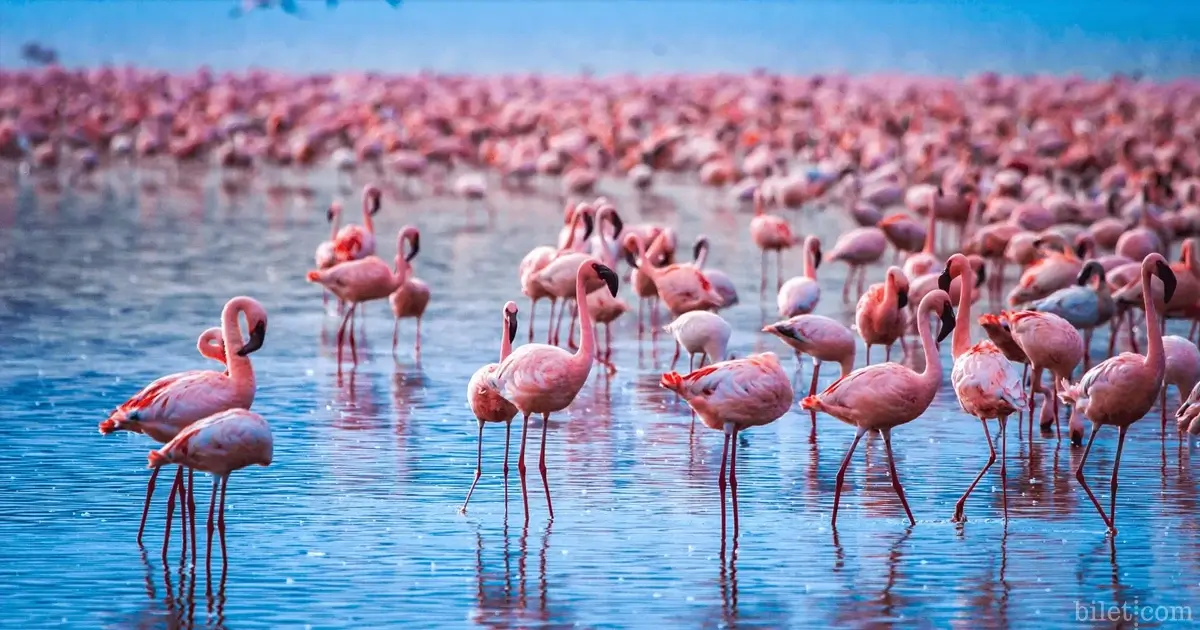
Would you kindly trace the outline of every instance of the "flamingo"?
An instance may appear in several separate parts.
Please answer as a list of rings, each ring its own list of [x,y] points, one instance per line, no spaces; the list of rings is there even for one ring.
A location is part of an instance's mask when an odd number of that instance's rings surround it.
[[[392,351],[394,356],[398,343],[398,336],[400,320],[407,318],[416,318],[416,333],[414,349],[415,355],[419,358],[421,350],[421,325],[423,316],[431,297],[430,289],[426,283],[415,276],[410,275],[400,287],[387,298],[394,316],[393,341]]]
[[[327,221],[330,225],[330,239],[319,244],[315,253],[315,264],[318,269],[327,269],[337,264],[336,243],[342,209],[341,203],[334,201],[327,211]],[[323,305],[327,305],[329,292],[323,292]]]
[[[148,454],[148,467],[156,473],[162,466],[174,464],[214,475],[207,529],[207,563],[211,565],[214,516],[219,484],[220,508],[215,523],[219,532],[223,564],[227,564],[224,508],[228,479],[232,472],[257,464],[265,467],[273,462],[273,437],[267,422],[258,414],[243,408],[233,408],[206,417],[189,425],[161,448]]]
[[[1001,454],[1000,472],[1005,521],[1008,517],[1006,483],[1006,428],[1008,416],[1025,407],[1025,396],[1021,379],[1013,365],[995,343],[986,340],[972,346],[970,335],[972,282],[961,282],[958,310],[952,344],[953,364],[951,382],[962,409],[980,420],[990,452],[987,462],[956,504],[953,522],[966,522],[964,511],[966,500],[996,459],[996,453],[987,424],[988,419],[998,419],[1000,428]],[[948,289],[952,278],[974,273],[967,258],[961,254],[954,254],[948,259],[940,281],[942,290]]]
[[[764,206],[764,195],[760,187],[754,194],[754,207],[755,217],[751,220],[749,229],[752,239],[758,248],[762,251],[760,293],[765,293],[767,274],[767,252],[775,252],[777,264],[777,283],[782,286],[782,251],[796,244],[796,240],[786,220],[780,217],[765,213]]]
[[[798,315],[811,313],[815,309],[820,298],[820,286],[815,274],[821,263],[821,252],[819,239],[815,236],[810,235],[804,239],[804,258],[803,276],[788,279],[779,290],[777,298],[777,304],[780,317],[789,318]]]
[[[891,430],[920,417],[928,408],[938,391],[942,376],[940,356],[930,331],[929,315],[936,312],[940,314],[942,326],[937,338],[938,344],[955,329],[955,315],[949,297],[944,291],[938,290],[927,294],[918,307],[918,329],[925,357],[925,367],[921,373],[902,365],[889,362],[861,368],[840,379],[820,394],[806,397],[799,403],[802,410],[821,411],[858,428],[856,434],[837,474],[831,524],[835,528],[845,474],[852,455],[862,437],[869,431],[879,431],[884,439],[893,487],[903,506],[911,525],[916,525],[896,469],[891,444]]]
[[[218,327],[214,327],[205,330],[198,339],[197,344],[197,351],[204,357],[219,362],[224,366],[227,362],[227,358],[223,341],[223,331]]]
[[[1050,313],[1060,316],[1076,328],[1084,331],[1083,341],[1085,370],[1090,367],[1090,356],[1091,338],[1094,328],[1108,322],[1113,315],[1115,308],[1105,277],[1104,269],[1098,261],[1093,260],[1086,262],[1079,274],[1076,285],[1058,290],[1046,297],[1028,304],[1028,310]],[[1087,286],[1093,274],[1098,280],[1096,289]]]
[[[929,195],[928,221],[923,248],[919,253],[910,254],[904,262],[903,269],[907,277],[914,278],[933,272],[942,264],[935,252],[937,216],[936,209],[937,200],[943,197],[942,187],[938,186],[933,194]]]
[[[521,447],[518,464],[526,519],[530,516],[525,477],[525,448],[529,417],[534,413],[542,413],[543,421],[539,467],[545,490],[550,518],[554,519],[545,461],[547,431],[550,414],[566,409],[575,398],[589,376],[594,356],[594,334],[590,315],[585,307],[579,311],[581,341],[578,350],[573,354],[555,346],[540,344],[527,344],[512,352],[486,380],[487,385],[514,404],[523,416]],[[575,300],[585,299],[588,292],[606,284],[613,297],[617,294],[618,278],[611,269],[593,260],[580,261],[576,275]]]
[[[826,361],[839,364],[841,368],[840,377],[844,377],[852,371],[856,350],[856,344],[850,330],[840,323],[828,317],[812,314],[802,314],[764,327],[761,331],[777,336],[795,351],[799,371],[801,355],[806,354],[811,355],[813,362],[813,373],[808,396],[815,395],[821,365]]]
[[[630,309],[629,305],[623,300],[610,294],[603,286],[602,288],[592,291],[586,296],[585,305],[595,324],[603,324],[605,332],[605,347],[603,362],[607,365],[610,374],[615,372],[615,368],[610,361],[612,350],[611,324]]]
[[[719,362],[682,376],[675,372],[664,373],[659,385],[681,396],[710,429],[724,431],[725,438],[718,484],[721,498],[722,548],[726,535],[725,499],[726,489],[726,474],[725,461],[729,461],[729,485],[732,502],[734,541],[739,537],[739,518],[737,497],[736,461],[737,433],[748,428],[769,424],[786,414],[793,400],[793,389],[775,354],[768,352],[741,359]]]
[[[503,468],[505,505],[507,510],[509,455],[511,423],[517,412],[517,408],[489,384],[490,377],[499,367],[501,363],[489,363],[479,368],[472,376],[467,387],[467,399],[478,425],[478,439],[477,462],[474,479],[460,512],[465,513],[470,499],[482,473],[482,440],[485,423],[491,422],[495,423],[504,422],[506,426],[505,451]],[[508,301],[502,309],[503,322],[499,362],[504,362],[512,352],[512,346],[518,327],[516,302]]]
[[[693,247],[693,265],[701,269],[713,288],[722,298],[723,302],[718,308],[723,309],[732,307],[740,301],[732,279],[723,271],[709,267],[705,268],[709,252],[709,241],[706,235],[701,235],[696,238]]]
[[[358,305],[367,301],[387,298],[402,287],[411,273],[410,261],[419,253],[419,232],[415,226],[406,226],[398,232],[394,273],[380,258],[373,256],[339,264],[327,270],[312,270],[307,273],[307,281],[322,285],[350,306],[343,318],[337,334],[338,364],[342,363],[342,346],[346,327]],[[351,329],[350,340],[353,362],[358,363],[354,335]],[[407,240],[411,250],[405,256],[403,243]]]
[[[689,353],[689,372],[695,369],[694,362],[696,354],[701,354],[700,367],[705,366],[705,361],[717,362],[726,360],[727,349],[732,330],[729,324],[719,315],[706,311],[693,311],[682,314],[663,328],[675,337],[676,349],[671,366],[673,370],[679,357],[680,346]]]
[[[1176,418],[1178,422],[1178,430],[1182,433],[1186,432],[1191,435],[1200,435],[1200,403],[1200,383],[1198,383],[1181,403],[1180,407],[1176,413]]]
[[[1042,392],[1046,397],[1040,421],[1040,429],[1047,430],[1052,421],[1055,426],[1056,436],[1061,438],[1058,414],[1058,383],[1064,379],[1069,379],[1076,366],[1082,361],[1086,349],[1079,333],[1068,321],[1058,315],[1027,310],[1007,313],[1012,337],[1029,359],[1032,372],[1032,377],[1027,397],[1031,431],[1036,392]],[[1049,370],[1052,376],[1054,390],[1052,395],[1047,394],[1043,388],[1041,377],[1044,370]],[[1052,418],[1047,415],[1046,408],[1052,408]]]
[[[363,259],[374,254],[376,249],[373,216],[379,212],[381,205],[381,191],[373,185],[368,185],[363,190],[362,199],[363,225],[349,224],[341,228],[337,233],[334,239],[334,250],[337,263]],[[318,269],[325,269],[318,265]]]
[[[906,315],[905,308],[908,303],[908,280],[901,269],[893,266],[889,268],[884,282],[871,285],[859,300],[856,306],[855,321],[858,333],[866,345],[866,362],[870,365],[870,350],[872,345],[884,345],[886,349],[885,360],[890,361],[891,346],[903,336],[906,323]]]
[[[1174,385],[1179,391],[1181,399],[1194,389],[1196,385],[1200,380],[1200,349],[1189,340],[1178,336],[1163,336],[1165,360],[1165,369],[1164,382],[1160,398],[1161,423],[1164,436],[1166,427],[1167,415],[1166,411],[1167,391],[1168,386]]]
[[[1076,478],[1085,491],[1107,527],[1108,533],[1115,536],[1115,510],[1117,495],[1117,477],[1123,445],[1129,426],[1144,417],[1152,407],[1163,386],[1166,365],[1159,310],[1149,291],[1143,293],[1147,335],[1147,352],[1145,356],[1133,353],[1122,353],[1100,363],[1087,372],[1074,386],[1065,378],[1061,379],[1060,399],[1066,404],[1075,406],[1081,415],[1092,421],[1093,427],[1082,457],[1075,471]],[[1110,484],[1110,509],[1107,515],[1087,484],[1083,471],[1089,453],[1099,429],[1105,424],[1118,427],[1118,443]],[[1165,302],[1169,302],[1175,291],[1175,275],[1161,254],[1151,252],[1141,262],[1141,277],[1143,285],[1149,285],[1154,274],[1163,282]]]
[[[252,298],[240,296],[228,301],[222,311],[223,353],[226,357],[228,372],[192,371],[173,374],[159,378],[117,408],[99,426],[100,433],[106,435],[122,430],[145,434],[159,443],[168,443],[186,427],[212,414],[234,408],[249,408],[253,402],[256,389],[253,367],[248,356],[262,347],[267,329],[267,315],[262,305]],[[141,542],[158,471],[154,469],[149,480],[137,541]],[[183,483],[181,467],[177,472],[168,505],[168,526],[163,549],[165,555],[169,539],[170,517],[176,492],[181,491]],[[250,329],[248,341],[243,342],[239,319],[244,314]],[[203,335],[198,343],[201,354],[207,356],[211,346]]]
[[[594,225],[591,214],[573,210],[570,217],[568,237],[563,245],[557,248],[549,246],[539,246],[530,251],[522,260],[519,267],[519,275],[523,294],[530,298],[530,312],[528,341],[532,342],[534,333],[534,317],[538,300],[548,297],[552,303],[548,328],[547,342],[552,341],[554,306],[558,298],[550,293],[538,280],[538,274],[557,257],[571,253],[578,243],[585,243],[591,235]],[[576,238],[576,228],[581,221],[584,226],[583,234]]]
[[[690,263],[680,263],[668,265],[664,267],[654,267],[647,256],[644,244],[640,236],[636,234],[630,234],[627,238],[637,252],[636,261],[631,261],[639,272],[654,283],[658,297],[674,317],[695,310],[708,310],[716,308],[723,303],[723,299],[714,289],[700,269]]]
[[[887,240],[882,230],[876,227],[864,227],[851,230],[838,238],[828,256],[829,261],[845,261],[849,266],[842,292],[843,302],[849,302],[849,288],[856,272],[858,273],[858,291],[861,297],[865,280],[866,266],[880,260],[887,245]]]

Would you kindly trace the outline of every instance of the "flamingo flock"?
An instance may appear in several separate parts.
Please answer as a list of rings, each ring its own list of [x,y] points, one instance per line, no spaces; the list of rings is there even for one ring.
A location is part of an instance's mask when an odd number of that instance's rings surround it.
[[[309,172],[325,163],[361,188],[362,224],[346,223],[341,201],[328,206],[329,239],[319,244],[307,280],[338,300],[337,366],[359,360],[354,325],[368,301],[389,300],[396,353],[401,319],[416,319],[415,353],[420,354],[422,319],[436,289],[412,275],[422,233],[414,224],[399,230],[390,266],[375,233],[375,218],[387,204],[448,193],[487,211],[486,231],[505,218],[489,199],[496,186],[513,195],[548,195],[564,209],[545,225],[545,243],[515,262],[502,317],[500,355],[471,376],[466,395],[478,428],[475,475],[460,510],[465,512],[482,474],[484,424],[505,423],[504,493],[506,510],[511,422],[522,417],[517,465],[526,522],[532,510],[525,475],[530,424],[540,422],[538,465],[549,519],[555,518],[546,457],[552,417],[571,408],[599,362],[613,372],[613,328],[632,307],[619,296],[622,276],[637,302],[637,337],[665,330],[689,360],[689,372],[664,371],[658,381],[724,438],[718,484],[723,542],[729,494],[734,541],[739,537],[737,434],[785,418],[791,410],[828,415],[855,428],[835,481],[830,522],[835,528],[848,466],[864,435],[882,436],[893,488],[911,526],[916,523],[894,461],[892,430],[925,417],[945,378],[939,346],[951,334],[949,385],[964,412],[980,421],[982,467],[957,502],[950,520],[965,523],[967,500],[998,458],[1006,521],[1008,420],[1032,423],[1040,399],[1042,438],[1061,440],[1061,405],[1067,406],[1067,439],[1083,452],[1074,474],[1110,533],[1115,534],[1118,468],[1127,431],[1158,403],[1165,434],[1167,387],[1179,389],[1178,431],[1200,435],[1200,266],[1192,237],[1200,234],[1200,91],[1191,83],[1155,85],[1119,78],[1096,82],[982,75],[965,81],[771,76],[595,79],[516,76],[493,82],[444,76],[300,78],[266,73],[177,75],[113,68],[73,72],[55,68],[0,74],[0,102],[48,103],[64,87],[89,96],[82,105],[34,105],[0,119],[0,159],[21,163],[23,176],[83,187],[106,171],[136,166],[143,185],[172,176],[181,164],[212,162],[229,181],[305,194]],[[225,548],[224,493],[231,472],[272,462],[272,434],[265,419],[251,411],[256,385],[249,355],[264,346],[267,312],[257,301],[239,296],[222,311],[220,335],[207,330],[197,343],[202,356],[222,362],[228,370],[184,372],[156,380],[110,414],[100,432],[139,432],[164,445],[149,455],[151,472],[138,539],[140,545],[159,468],[178,466],[168,502],[165,556],[176,499],[195,555],[193,470],[215,475],[209,511],[209,557],[214,522]],[[655,221],[656,183],[667,180],[707,187],[713,207],[743,212],[743,232],[697,237],[691,262],[678,256],[681,225]],[[706,265],[708,258],[746,243],[760,250],[758,303],[763,317],[757,351],[736,357],[729,352],[734,329],[720,312],[746,305],[730,276]],[[1119,429],[1107,512],[1092,492],[1083,470],[1101,426]],[[813,361],[809,390],[796,400],[796,378],[764,344],[769,335]],[[854,326],[818,313],[823,282],[839,282]],[[774,254],[778,322],[767,321],[769,254]],[[838,222],[844,228],[828,250],[814,234],[814,222]],[[536,305],[548,299],[545,343],[533,343]],[[529,299],[527,343],[517,346],[519,296]],[[638,192],[629,205],[601,193],[618,180]],[[825,362],[840,366],[840,378],[821,391],[818,376]],[[1171,318],[1192,325],[1187,337],[1163,335]],[[1108,355],[1093,352],[1091,335],[1108,328]],[[798,245],[803,265],[796,270],[786,256]],[[861,340],[865,365],[854,369]],[[990,424],[998,424],[999,456]]]

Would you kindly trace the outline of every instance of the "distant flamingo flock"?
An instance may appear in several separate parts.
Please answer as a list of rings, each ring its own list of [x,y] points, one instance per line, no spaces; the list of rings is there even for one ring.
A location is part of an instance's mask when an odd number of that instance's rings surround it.
[[[466,385],[480,444],[464,512],[482,474],[484,425],[505,423],[505,506],[512,420],[521,418],[517,465],[527,522],[526,445],[531,423],[541,431],[538,465],[550,519],[554,516],[546,458],[549,417],[569,408],[598,363],[612,373],[612,324],[636,306],[638,336],[665,330],[677,345],[671,368],[687,353],[689,373],[662,373],[660,385],[685,401],[704,426],[725,434],[719,485],[723,542],[728,494],[735,541],[739,533],[737,434],[778,420],[794,409],[843,421],[856,429],[836,478],[830,521],[835,527],[847,465],[864,435],[881,435],[895,491],[910,523],[915,524],[893,456],[892,430],[923,417],[946,380],[938,345],[950,337],[949,384],[965,413],[979,420],[981,468],[948,517],[965,522],[969,496],[997,460],[1007,521],[1007,445],[1011,418],[1032,439],[1035,414],[1044,439],[1066,439],[1083,450],[1075,475],[1111,534],[1116,532],[1117,475],[1126,433],[1158,403],[1165,436],[1168,386],[1179,389],[1178,431],[1200,436],[1200,261],[1193,236],[1200,236],[1200,84],[981,75],[963,81],[898,77],[726,75],[635,78],[343,74],[296,77],[273,73],[176,75],[123,68],[71,71],[0,72],[0,171],[49,187],[92,187],[109,174],[124,171],[146,189],[186,184],[188,169],[216,167],[229,190],[255,186],[306,195],[319,168],[335,170],[343,192],[361,188],[361,217],[335,201],[328,209],[328,239],[313,233],[314,267],[305,278],[339,309],[337,365],[358,361],[354,324],[366,302],[386,299],[394,316],[393,352],[398,352],[400,319],[416,319],[414,351],[420,354],[421,320],[436,288],[413,276],[422,236],[413,224],[392,235],[376,235],[375,218],[393,200],[452,194],[490,225],[505,218],[490,201],[496,186],[513,195],[551,195],[565,210],[542,233],[544,244],[512,263],[511,299],[501,305],[500,350]],[[214,522],[225,547],[224,493],[231,472],[273,460],[268,422],[250,410],[257,389],[250,355],[266,346],[267,310],[252,298],[236,297],[197,343],[201,353],[228,368],[162,376],[111,413],[99,430],[139,432],[164,445],[149,455],[151,473],[138,540],[140,544],[159,468],[177,466],[167,509],[166,551],[176,498],[183,514],[184,542],[196,553],[192,471],[214,475],[208,530],[210,558]],[[734,247],[739,238],[761,250],[757,303],[782,318],[760,329],[813,363],[807,395],[794,394],[802,367],[792,373],[772,351],[734,358],[728,352],[732,328],[720,314],[756,292],[706,264],[709,251]],[[698,236],[689,259],[679,251],[680,225],[651,221],[660,182],[701,186],[703,203],[744,208],[743,232]],[[1091,491],[1084,468],[1097,433],[1110,424],[1118,433],[1107,511]],[[830,269],[844,273],[840,301],[855,308],[853,327],[815,312],[821,300],[839,299]],[[822,243],[813,233],[816,220],[846,226],[834,243]],[[825,362],[840,366],[840,378],[821,391],[817,380]],[[627,202],[603,192],[619,179],[636,192]],[[518,305],[528,299],[527,331],[519,346]],[[534,332],[537,305],[549,301],[542,338]],[[1092,335],[1109,333],[1107,354],[1092,352]],[[1171,319],[1191,328],[1186,338],[1164,334]],[[853,369],[860,347],[867,365]]]

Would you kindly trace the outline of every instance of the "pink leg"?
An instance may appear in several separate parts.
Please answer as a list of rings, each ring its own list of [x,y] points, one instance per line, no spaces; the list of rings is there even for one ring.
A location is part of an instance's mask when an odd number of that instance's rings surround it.
[[[528,334],[528,340],[531,344],[533,342],[534,328],[534,318],[536,310],[537,299],[531,299],[530,308],[530,313],[528,325],[529,329]]]
[[[638,302],[638,333],[640,338],[644,331],[643,310],[643,306],[646,300],[639,297]]]
[[[680,355],[680,345],[677,339],[675,342],[675,348],[671,363],[671,370],[674,370]]]
[[[842,297],[844,303],[849,303],[849,292],[854,272],[857,269],[852,265],[847,272],[847,273],[843,288]],[[765,275],[764,277],[764,284],[765,282]]]
[[[542,478],[548,506],[549,519],[553,520],[554,515],[548,483],[547,469],[545,457],[546,457],[546,447],[549,417],[549,413],[543,413],[543,424],[541,440],[541,447],[539,465],[539,470]]]
[[[843,460],[836,477],[834,502],[832,511],[831,526],[836,530],[836,522],[838,510],[840,503],[840,497],[844,482],[845,475],[852,456],[858,444],[865,433],[867,429],[859,428],[852,443]]]
[[[342,362],[344,340],[347,324],[354,309],[353,304],[350,309],[343,315],[342,323],[339,327],[337,337],[337,350],[338,354],[337,359],[339,366]]]
[[[870,359],[870,355],[871,345],[870,343],[866,344],[866,364],[867,366],[871,365]]]
[[[191,539],[192,562],[194,567],[197,554],[195,506],[194,493],[194,469],[188,469],[187,484],[187,495],[189,522],[189,528]]]
[[[1160,397],[1161,425],[1161,432],[1165,438],[1166,430],[1167,417],[1166,413],[1167,393],[1167,385],[1164,383],[1161,390]]]
[[[179,492],[180,514],[181,519],[180,522],[181,546],[182,556],[186,561],[188,546],[188,525],[187,494],[186,477],[182,476],[182,466],[180,466],[180,483]]]
[[[228,476],[222,477],[220,490],[221,492],[219,509],[218,510],[218,532],[220,540],[223,566],[227,564],[226,533],[224,518],[224,505],[226,501],[226,495]]]
[[[760,298],[766,295],[765,294],[767,281],[766,273],[767,261],[767,250],[763,249],[761,252],[761,262],[760,269],[761,273],[760,284]]]
[[[511,432],[511,418],[506,424],[505,449],[503,468],[503,476],[505,510],[507,514],[508,496],[508,483],[509,461],[510,440]]]
[[[1061,425],[1059,415],[1059,401],[1058,394],[1059,388],[1058,377],[1053,373],[1051,373],[1052,381],[1052,397],[1051,404],[1053,411],[1056,439],[1061,441]]]
[[[555,319],[556,298],[552,297],[550,300],[550,312],[548,318],[547,344],[552,344],[553,338],[553,326]],[[531,335],[532,333],[532,327],[531,329]]]
[[[1108,517],[1104,512],[1096,497],[1095,497],[1086,481],[1085,477],[1083,473],[1083,469],[1100,426],[1098,423],[1093,423],[1093,428],[1083,454],[1075,471],[1075,477],[1090,499],[1100,515],[1107,527],[1111,529],[1112,525]]]
[[[575,329],[578,313],[578,305],[573,302],[574,306],[571,310],[571,318],[569,326],[568,339],[568,347],[573,350],[578,348],[574,340]]]
[[[861,298],[864,292],[864,286],[865,280],[866,270],[865,266],[859,266],[858,268],[859,272],[858,276],[857,289],[858,298]]]
[[[477,453],[477,465],[473,482],[469,490],[463,505],[460,509],[460,513],[465,513],[470,499],[477,484],[481,476],[482,452],[482,439],[484,424],[482,420],[477,420],[478,428]]]
[[[1123,445],[1126,435],[1127,427],[1119,427],[1119,433],[1118,444],[1110,484],[1110,501],[1109,524],[1109,533],[1115,536],[1117,532],[1115,525],[1115,512],[1118,484],[1117,480],[1119,467]]]
[[[356,339],[355,328],[355,321],[358,317],[352,317],[349,333],[349,340],[352,357],[352,363],[357,365]],[[352,305],[350,309],[350,313],[356,313],[358,310],[358,303]]]
[[[736,542],[739,536],[739,517],[737,497],[736,462],[737,434],[737,426],[733,423],[725,423],[725,429],[728,434],[731,430],[730,441],[730,487],[732,503],[733,523],[733,540]]]
[[[1000,472],[1002,488],[1003,513],[1005,521],[1008,521],[1006,479],[1006,446],[1007,438],[1006,434],[1007,416],[1004,416],[999,419],[1000,427],[1000,434],[1002,446],[1000,466]]]
[[[1138,346],[1137,339],[1133,322],[1133,317],[1131,312],[1127,311],[1125,314],[1132,353],[1140,353]]]
[[[894,456],[891,445],[890,429],[883,429],[881,432],[883,436],[888,458],[889,470],[891,477],[893,487],[900,499],[911,525],[915,526],[915,519],[907,502],[895,465]]]
[[[422,320],[423,316],[418,316],[416,320],[416,338],[414,352],[415,356],[419,359],[421,351],[421,338]]]
[[[1084,337],[1085,349],[1083,370],[1085,374],[1090,368],[1090,353],[1091,341],[1093,329],[1088,327],[1084,332]]]
[[[207,525],[207,547],[206,566],[210,574],[211,572],[212,543],[215,524],[214,514],[215,510],[215,505],[219,488],[219,479],[214,476],[210,499],[210,507]]]
[[[137,542],[139,546],[141,545],[145,526],[152,497],[154,492],[157,475],[159,474],[160,468],[154,468],[148,482],[145,499],[142,517],[137,536]]]
[[[527,431],[528,427],[529,413],[524,413],[521,441],[518,462],[518,471],[521,483],[522,496],[525,514],[525,521],[528,522],[529,514],[526,480],[526,467],[525,462],[526,440]]]
[[[399,317],[394,318],[394,322],[392,342],[392,352],[393,356],[395,356],[398,344],[398,339]]]
[[[776,251],[777,271],[776,277],[777,281],[777,286],[776,291],[777,293],[782,286],[782,249]],[[735,523],[735,539],[736,537],[736,525]],[[735,512],[735,522],[736,520],[736,510]]]
[[[179,467],[168,498],[167,517],[163,540],[162,557],[165,563],[169,544],[171,529],[174,513],[176,495],[180,491],[182,484],[182,467]]]
[[[964,513],[965,503],[971,493],[982,478],[994,463],[996,459],[996,455],[988,427],[985,419],[979,418],[982,425],[989,448],[990,454],[988,460],[977,476],[957,502],[955,508],[955,513],[951,520],[956,523],[963,522],[967,520]]]
[[[1110,320],[1110,338],[1108,350],[1108,357],[1113,357],[1115,350],[1115,346],[1118,333],[1120,319],[1124,316],[1118,315],[1114,315]]]
[[[821,363],[820,361],[814,361],[813,369],[813,373],[810,385],[809,396],[814,396],[817,390],[818,380]],[[813,428],[815,429],[816,417],[816,412],[814,409],[811,413],[811,419]]]
[[[721,513],[721,520],[722,548],[724,550],[726,534],[726,474],[726,465],[730,441],[730,433],[726,432],[723,446],[718,483],[720,493]]]

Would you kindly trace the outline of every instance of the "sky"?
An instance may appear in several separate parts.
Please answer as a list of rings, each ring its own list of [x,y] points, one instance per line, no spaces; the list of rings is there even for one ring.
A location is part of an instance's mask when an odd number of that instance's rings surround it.
[[[32,39],[57,49],[65,65],[133,64],[168,69],[186,69],[205,64],[219,70],[263,67],[300,72],[359,69],[395,72],[435,71],[484,73],[534,71],[572,74],[586,67],[602,74],[629,72],[641,73],[770,70],[795,73],[846,71],[854,73],[893,72],[960,75],[986,70],[1010,73],[1079,73],[1090,76],[1137,71],[1160,78],[1200,77],[1200,0],[1162,1],[991,0],[987,2],[847,0],[739,1],[439,0],[407,0],[396,10],[381,0],[343,0],[335,10],[326,9],[324,1],[300,2],[306,16],[297,19],[274,9],[231,19],[232,0],[0,0],[0,66],[20,66],[19,46]]]

